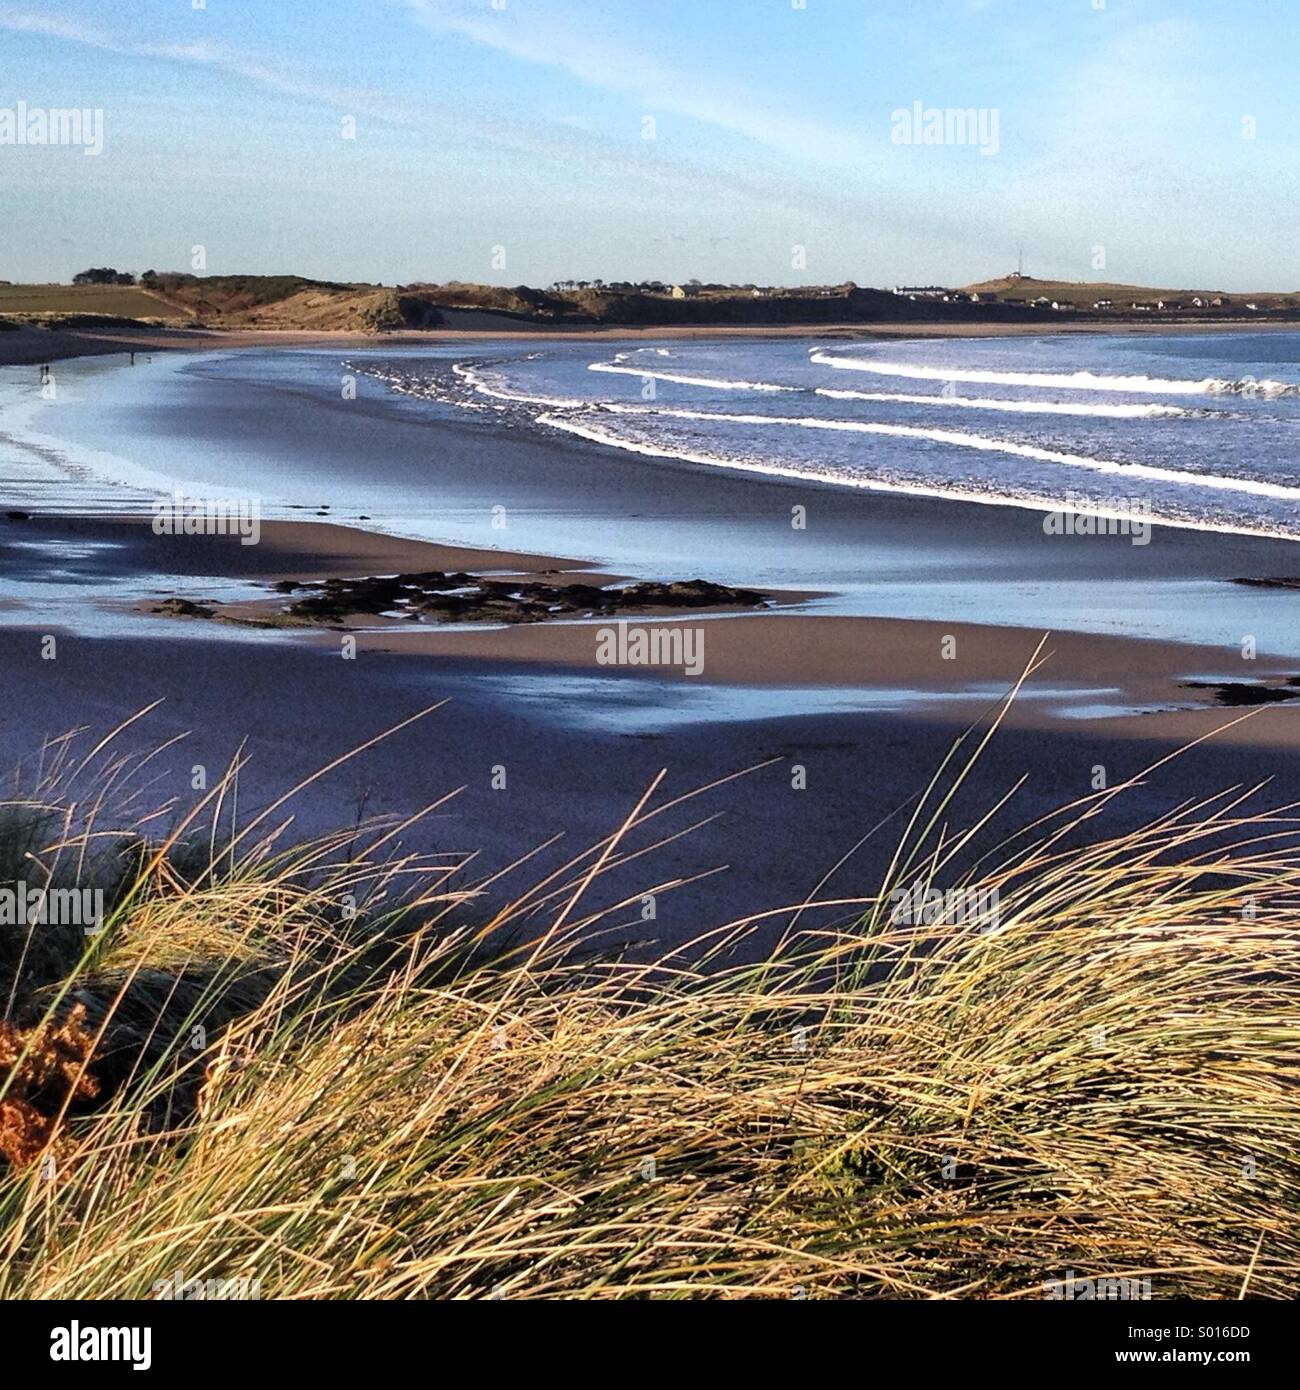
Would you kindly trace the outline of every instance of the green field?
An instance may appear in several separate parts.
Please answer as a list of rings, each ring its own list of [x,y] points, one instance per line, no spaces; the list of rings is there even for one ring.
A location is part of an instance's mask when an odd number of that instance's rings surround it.
[[[82,286],[47,284],[43,285],[0,285],[0,314],[22,315],[92,313],[139,318],[182,318],[176,309],[137,286],[86,285]]]

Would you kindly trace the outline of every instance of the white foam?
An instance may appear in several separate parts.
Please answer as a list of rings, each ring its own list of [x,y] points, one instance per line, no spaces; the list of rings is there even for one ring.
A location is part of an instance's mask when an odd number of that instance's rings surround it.
[[[620,358],[616,358],[614,363],[589,363],[588,371],[628,375],[680,384],[722,390],[768,392],[798,392],[801,388],[770,383],[730,380],[641,369],[616,364]]]
[[[617,353],[613,359],[614,363],[622,363],[630,360],[640,354],[650,354],[667,358],[673,355],[668,349],[660,348],[638,348]]]
[[[602,445],[641,455],[800,481],[809,481],[862,490],[992,506],[1007,506],[1040,513],[1056,513],[1067,507],[1070,511],[1118,521],[1133,521],[1132,511],[1110,509],[1075,498],[1065,501],[1007,493],[981,492],[954,486],[937,486],[845,474],[834,470],[790,466],[766,460],[746,460],[675,448],[625,438],[590,423],[591,415],[575,416],[543,414],[538,422]],[[1170,528],[1258,537],[1262,535],[1300,540],[1300,533],[1276,528],[1215,523],[1152,513],[1142,519]],[[621,413],[633,413],[636,408],[624,407]],[[880,431],[893,432],[891,427],[882,426]]]
[[[1195,395],[1230,394],[1272,396],[1300,393],[1300,384],[1247,378],[1234,381],[1223,379],[1180,380],[1137,375],[1108,375],[1082,371],[1066,374],[996,371],[962,368],[945,368],[832,354],[814,350],[810,355],[811,362],[833,368],[921,380],[952,381],[989,385],[1007,385],[1052,389]]]
[[[1020,401],[951,396],[862,392],[814,387],[815,394],[835,399],[980,409],[1013,413],[1070,415],[1125,419],[1152,418],[1186,415],[1188,411],[1176,406],[1151,403],[1133,404],[1093,404]],[[710,389],[775,393],[800,393],[808,388],[773,383],[723,379],[629,367],[620,364],[633,354],[625,353],[616,356],[612,363],[591,363],[590,371],[627,375]]]
[[[673,418],[720,421],[750,425],[789,427],[914,438],[1086,469],[1104,474],[1199,487],[1281,500],[1300,500],[1300,487],[1262,481],[1169,469],[1152,465],[1114,461],[1041,448],[1037,446],[958,431],[911,426],[810,417],[786,417],[610,405],[601,408],[618,413],[650,414]]]
[[[1082,416],[1123,419],[1157,418],[1185,416],[1191,413],[1183,407],[1153,403],[1062,403],[979,398],[930,394],[875,393],[815,387],[815,394],[833,399],[955,407],[1013,413]]]
[[[530,395],[508,391],[488,384],[475,369],[465,364],[457,363],[452,366],[452,372],[479,394],[495,399],[518,403],[539,405],[550,408],[564,408],[581,407],[589,403],[580,399],[552,398]]]

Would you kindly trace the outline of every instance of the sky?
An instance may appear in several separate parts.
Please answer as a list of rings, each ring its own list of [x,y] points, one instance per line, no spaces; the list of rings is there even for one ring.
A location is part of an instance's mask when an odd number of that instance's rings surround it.
[[[285,273],[390,284],[453,279],[539,286],[566,279],[961,285],[1023,267],[1037,277],[1237,290],[1300,289],[1300,103],[1294,99],[1300,24],[1299,0],[431,0],[0,0],[0,281],[65,280],[90,265],[232,273]],[[102,113],[102,150],[11,141],[21,104],[30,112],[71,107]]]

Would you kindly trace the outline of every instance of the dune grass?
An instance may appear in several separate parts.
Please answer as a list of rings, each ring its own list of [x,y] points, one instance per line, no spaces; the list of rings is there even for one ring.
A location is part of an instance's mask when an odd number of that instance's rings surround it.
[[[0,1175],[0,1298],[148,1298],[162,1280],[244,1281],[264,1298],[584,1298],[681,1297],[1042,1298],[1051,1280],[1094,1277],[1150,1279],[1150,1297],[1294,1298],[1300,1289],[1300,1124],[1296,1094],[1300,857],[1290,813],[1254,811],[1250,788],[1185,807],[1121,838],[1093,832],[1116,789],[1089,798],[971,863],[972,826],[951,827],[951,800],[988,732],[960,743],[910,810],[888,878],[856,900],[725,924],[671,955],[635,961],[614,945],[640,898],[589,911],[585,904],[660,811],[652,787],[612,835],[496,910],[456,863],[419,860],[400,849],[406,825],[376,824],[287,849],[281,807],[241,824],[233,813],[238,768],[155,838],[150,812],[132,838],[99,830],[114,790],[142,782],[138,763],[67,758],[3,813],[4,876],[35,862],[52,877],[96,873],[113,888],[102,932],[4,955],[10,1054],[0,1048],[0,1113],[22,1095],[50,1121],[44,1144]],[[895,889],[920,885],[997,893],[996,920],[900,922]],[[85,1033],[38,1086],[28,1084],[56,1026]],[[757,963],[735,964],[734,946],[756,931],[780,939]]]

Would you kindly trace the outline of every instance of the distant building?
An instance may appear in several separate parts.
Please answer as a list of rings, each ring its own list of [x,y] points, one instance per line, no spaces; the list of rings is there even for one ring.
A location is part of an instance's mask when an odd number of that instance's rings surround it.
[[[1113,301],[1109,299],[1103,299],[1094,302],[1093,307],[1094,310],[1110,310],[1113,306]]]
[[[1258,312],[1258,305],[1254,302],[1247,302],[1246,307],[1249,311]]]
[[[682,285],[673,285],[671,289],[671,298],[679,300],[688,298],[688,292]]]
[[[928,286],[895,286],[893,291],[895,295],[906,297],[910,299],[942,299],[952,292],[944,287],[930,285]]]

